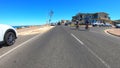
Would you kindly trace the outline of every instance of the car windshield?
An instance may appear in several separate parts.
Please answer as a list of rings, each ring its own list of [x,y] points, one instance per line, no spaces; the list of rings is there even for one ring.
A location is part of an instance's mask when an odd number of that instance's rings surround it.
[[[120,14],[120,0],[0,0],[0,25],[0,38],[0,68],[120,68]]]

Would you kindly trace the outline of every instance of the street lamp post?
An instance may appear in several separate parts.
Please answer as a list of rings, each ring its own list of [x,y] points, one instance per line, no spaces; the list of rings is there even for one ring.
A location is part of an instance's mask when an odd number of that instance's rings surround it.
[[[49,13],[49,18],[50,16],[49,20],[49,24],[50,24],[52,16],[53,16],[54,12],[51,10]]]

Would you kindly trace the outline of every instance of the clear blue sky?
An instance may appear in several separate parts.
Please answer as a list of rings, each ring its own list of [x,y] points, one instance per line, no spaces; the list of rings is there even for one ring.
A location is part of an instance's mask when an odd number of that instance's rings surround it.
[[[85,13],[88,12],[86,13],[103,12],[107,12],[111,18],[113,20],[120,19],[120,8],[119,10],[120,6],[120,0],[0,0],[0,23],[4,24],[15,25],[34,25],[45,24],[49,17],[49,14],[50,10],[53,10],[54,12],[52,19],[52,22],[60,21],[62,19],[66,19],[71,20],[72,16],[73,16],[79,12]]]

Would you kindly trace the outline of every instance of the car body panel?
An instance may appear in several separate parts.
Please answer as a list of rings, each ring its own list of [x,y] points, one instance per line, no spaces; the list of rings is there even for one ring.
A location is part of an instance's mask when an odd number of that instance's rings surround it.
[[[103,26],[105,24],[96,22],[91,24],[93,25],[91,26]]]
[[[3,24],[0,24],[0,42],[4,41],[4,36],[8,29],[9,31],[11,29],[15,31],[16,35],[16,38],[18,36],[17,33],[17,31],[11,26]]]
[[[106,23],[102,26],[107,27],[112,27],[112,24],[108,23]]]
[[[3,33],[1,27],[0,28],[0,42],[4,41],[3,40]]]

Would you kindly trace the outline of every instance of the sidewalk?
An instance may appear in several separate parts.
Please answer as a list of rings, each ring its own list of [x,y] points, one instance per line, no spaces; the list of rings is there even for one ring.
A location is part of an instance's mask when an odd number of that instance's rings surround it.
[[[25,28],[19,29],[17,29],[18,35],[30,35],[34,34],[43,33],[53,28],[53,26],[36,26],[32,27]]]
[[[120,29],[113,28],[111,29],[106,29],[105,31],[110,34],[120,37]]]

